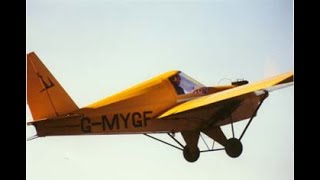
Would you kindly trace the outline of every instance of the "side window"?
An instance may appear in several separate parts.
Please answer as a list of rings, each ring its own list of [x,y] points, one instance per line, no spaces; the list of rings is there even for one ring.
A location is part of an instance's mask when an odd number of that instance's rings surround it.
[[[182,88],[180,84],[181,84],[181,78],[178,73],[177,75],[175,75],[169,78],[176,91],[176,92],[178,95],[185,94],[185,92],[183,88]]]
[[[203,85],[185,74],[181,72],[180,73],[173,76],[169,78],[169,79],[174,87],[176,91],[177,94],[179,95],[192,93],[196,90],[202,87],[204,87],[204,85]]]

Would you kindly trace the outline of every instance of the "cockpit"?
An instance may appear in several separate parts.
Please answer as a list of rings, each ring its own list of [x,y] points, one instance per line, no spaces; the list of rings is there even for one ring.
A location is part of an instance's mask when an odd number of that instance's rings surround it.
[[[180,95],[185,94],[194,93],[199,89],[203,89],[205,86],[192,78],[181,72],[178,72],[180,73],[174,75],[169,78],[170,82],[171,82],[175,89],[177,94]]]

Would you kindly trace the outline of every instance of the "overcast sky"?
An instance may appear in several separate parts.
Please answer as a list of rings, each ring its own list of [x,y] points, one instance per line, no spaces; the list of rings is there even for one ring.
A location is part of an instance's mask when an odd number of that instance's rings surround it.
[[[40,58],[80,108],[84,106],[164,72],[175,69],[180,70],[207,86],[227,84],[232,80],[242,78],[252,82],[288,71],[293,71],[293,0],[185,0],[121,0],[74,0],[62,1],[28,0],[27,5],[27,53],[34,51]],[[196,179],[267,180],[274,179],[293,180],[294,161],[293,156],[294,86],[271,93],[269,98],[265,101],[242,140],[244,148],[242,155],[235,159],[228,157],[224,151],[201,154],[199,160],[194,163],[189,163],[183,159],[182,152],[141,135],[122,135],[51,137],[40,138],[27,142],[26,153],[26,176],[28,180],[44,180],[131,179],[179,179],[192,180]],[[235,125],[238,138],[247,120]],[[32,127],[27,127],[26,137],[32,136],[35,132]],[[26,104],[26,121],[31,121],[32,117]],[[165,135],[156,135],[158,137],[169,140]],[[229,134],[230,125],[223,128]],[[200,147],[204,149],[204,144],[200,141]]]

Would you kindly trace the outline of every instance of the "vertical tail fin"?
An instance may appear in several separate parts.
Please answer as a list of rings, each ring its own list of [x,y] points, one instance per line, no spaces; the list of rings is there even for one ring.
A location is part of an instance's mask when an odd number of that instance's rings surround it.
[[[41,61],[33,51],[27,55],[27,101],[32,115],[34,120],[62,115],[69,113],[78,109],[78,107],[54,77]]]

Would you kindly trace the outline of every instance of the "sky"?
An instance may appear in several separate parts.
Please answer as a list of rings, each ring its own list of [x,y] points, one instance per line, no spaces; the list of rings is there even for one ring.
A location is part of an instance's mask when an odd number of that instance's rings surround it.
[[[285,72],[294,71],[293,42],[293,0],[287,0],[197,0],[82,0],[56,1],[38,0],[27,0],[27,53],[34,51],[64,88],[80,108],[167,71],[178,69],[207,86],[229,84],[231,80],[244,79],[253,82]],[[242,140],[244,151],[239,158],[229,158],[224,151],[199,154],[200,158],[194,163],[185,162],[181,151],[155,141],[142,135],[71,136],[38,138],[26,143],[26,180],[115,179],[119,180],[134,179],[142,180],[147,179],[181,179],[190,180],[194,179],[263,180],[277,179],[286,180],[293,180],[294,162],[294,86],[270,93],[269,98],[265,100]],[[235,124],[237,138],[247,121]],[[26,126],[26,138],[35,135],[34,127]],[[26,103],[26,122],[32,121],[32,116]],[[222,128],[230,136],[230,125]],[[160,134],[155,136],[170,141],[168,137]],[[206,149],[200,138],[199,147]],[[179,133],[176,138],[182,140]],[[209,142],[209,138],[203,137]]]

